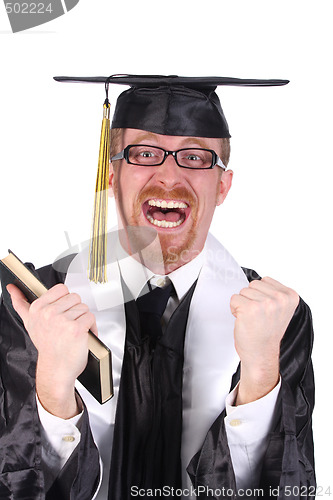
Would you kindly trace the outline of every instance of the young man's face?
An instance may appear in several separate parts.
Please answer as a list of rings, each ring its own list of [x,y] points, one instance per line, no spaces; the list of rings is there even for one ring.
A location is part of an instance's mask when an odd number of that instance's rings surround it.
[[[182,168],[177,165],[175,160],[170,154],[161,166],[141,166],[129,164],[124,160],[117,161],[111,170],[110,179],[110,184],[115,196],[119,220],[123,227],[130,226],[138,226],[154,228],[157,232],[162,250],[165,272],[170,272],[194,258],[203,248],[216,206],[223,202],[231,186],[232,178],[232,171],[222,172],[218,166],[205,170],[198,170]],[[125,129],[120,150],[131,144],[144,144],[163,148],[169,151],[174,151],[184,148],[201,148],[212,149],[221,157],[221,140],[213,138],[199,138],[161,135],[134,129]]]

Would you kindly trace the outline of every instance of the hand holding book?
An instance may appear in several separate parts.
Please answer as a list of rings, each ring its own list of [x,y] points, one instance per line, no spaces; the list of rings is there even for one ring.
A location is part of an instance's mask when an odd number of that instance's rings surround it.
[[[70,293],[64,284],[57,284],[30,305],[22,292],[13,285],[8,285],[7,289],[11,296],[13,307],[21,317],[28,332],[38,352],[38,358],[36,374],[36,388],[38,397],[41,403],[47,411],[61,418],[70,418],[82,411],[77,406],[74,387],[76,378],[82,373],[86,366],[88,355],[88,329],[98,333],[94,316],[82,302],[77,294]]]
[[[0,260],[0,275],[3,289],[7,284],[7,290],[11,295],[13,307],[21,317],[28,332],[38,351],[37,377],[36,381],[38,394],[42,404],[52,413],[59,416],[72,414],[77,411],[74,389],[75,377],[79,380],[85,387],[101,404],[112,398],[113,392],[111,361],[111,350],[92,332],[97,332],[95,318],[77,294],[70,292],[64,284],[58,284],[48,290],[30,269],[19,260],[10,250],[9,255]]]

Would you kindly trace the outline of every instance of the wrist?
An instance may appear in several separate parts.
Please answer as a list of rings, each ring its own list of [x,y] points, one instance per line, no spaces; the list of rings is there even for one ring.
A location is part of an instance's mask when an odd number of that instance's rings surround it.
[[[37,396],[40,403],[47,412],[57,417],[64,419],[68,419],[73,417],[79,414],[82,410],[79,404],[75,395],[75,390],[67,391],[53,391],[45,390],[37,385],[36,384],[36,390]]]
[[[75,381],[62,380],[60,377],[52,376],[45,377],[45,374],[37,369],[36,378],[36,391],[39,401],[46,411],[58,417],[65,419],[71,418],[80,413],[81,409],[78,404],[75,392]]]
[[[267,368],[265,367],[260,367],[250,368],[241,364],[241,372],[237,395],[235,403],[236,406],[249,403],[257,400],[265,396],[274,389],[278,383],[280,378],[279,369],[279,364],[275,363]]]

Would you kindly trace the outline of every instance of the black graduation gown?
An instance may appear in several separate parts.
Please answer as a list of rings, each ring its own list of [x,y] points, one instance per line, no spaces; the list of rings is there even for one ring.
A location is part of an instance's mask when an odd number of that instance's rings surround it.
[[[31,500],[39,499],[56,500],[88,500],[92,498],[99,478],[99,466],[98,453],[90,431],[88,414],[85,408],[81,426],[81,441],[57,479],[46,494],[44,477],[41,466],[41,430],[35,399],[35,379],[36,351],[19,317],[13,309],[8,294],[4,288],[0,308],[0,499]],[[315,483],[311,419],[314,401],[314,388],[311,355],[313,337],[311,315],[308,306],[301,300],[281,344],[281,368],[282,384],[275,413],[274,429],[271,433],[261,475],[260,487],[264,493],[260,498],[272,498],[269,489],[280,487],[279,498],[313,498],[313,487]],[[236,492],[235,481],[223,419],[226,412],[222,412],[209,431],[201,449],[193,458],[188,468],[194,487],[203,494],[199,498],[232,498],[229,491]],[[49,265],[37,271],[40,279],[49,287],[64,280],[64,275],[56,271]],[[260,278],[253,271],[245,270],[249,280]],[[238,382],[239,369],[233,377],[231,388]],[[126,500],[120,496],[118,500]]]

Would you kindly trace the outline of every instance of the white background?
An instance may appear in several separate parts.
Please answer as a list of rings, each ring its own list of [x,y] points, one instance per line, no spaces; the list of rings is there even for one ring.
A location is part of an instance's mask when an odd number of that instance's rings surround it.
[[[332,9],[330,0],[280,0],[276,2],[265,0],[208,0],[204,2],[168,0],[164,3],[144,0],[138,1],[80,0],[79,4],[65,16],[32,30],[15,34],[11,33],[4,7],[0,2],[0,40],[1,48],[0,109],[1,221],[0,252],[4,257],[9,246],[22,260],[33,261],[38,267],[53,261],[66,247],[65,230],[73,244],[89,236],[104,94],[102,85],[58,84],[51,79],[55,75],[93,76],[119,73],[233,76],[251,78],[286,78],[292,82],[286,87],[266,88],[222,88],[218,91],[232,133],[232,153],[230,166],[235,172],[233,187],[224,205],[217,210],[212,230],[243,266],[252,267],[262,276],[269,275],[296,289],[312,309],[315,329],[314,363],[316,372],[317,400],[314,417],[317,475],[321,498],[329,485],[333,493],[331,457],[332,437],[331,409],[332,333],[332,147]],[[112,89],[110,98],[114,101],[120,89]]]

